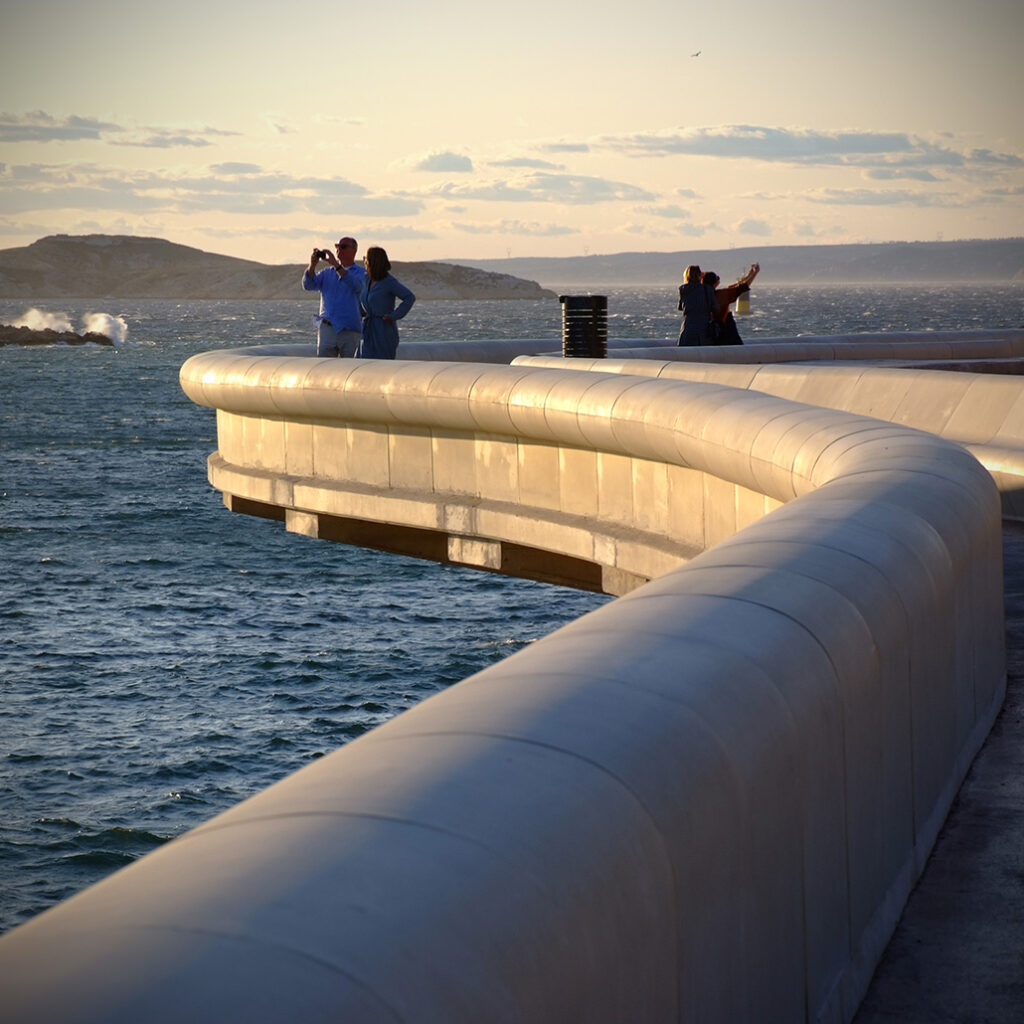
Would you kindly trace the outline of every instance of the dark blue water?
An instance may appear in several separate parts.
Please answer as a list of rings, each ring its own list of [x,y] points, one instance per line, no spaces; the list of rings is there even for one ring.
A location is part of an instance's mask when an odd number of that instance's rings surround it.
[[[205,459],[216,446],[214,413],[191,404],[177,386],[178,369],[189,354],[218,347],[312,339],[309,302],[231,303],[94,301],[33,304],[51,313],[103,312],[124,318],[129,336],[121,347],[0,348],[0,930],[6,930],[433,693],[474,673],[607,600],[599,596],[310,540],[285,532],[282,525],[231,514],[205,480]],[[1024,325],[1024,289],[913,290],[759,289],[740,330],[747,335]],[[420,303],[402,326],[403,342],[477,337],[560,337],[558,302]],[[662,290],[608,292],[611,337],[674,337],[679,331],[673,296]],[[0,321],[9,322],[25,312],[28,304],[2,301]]]

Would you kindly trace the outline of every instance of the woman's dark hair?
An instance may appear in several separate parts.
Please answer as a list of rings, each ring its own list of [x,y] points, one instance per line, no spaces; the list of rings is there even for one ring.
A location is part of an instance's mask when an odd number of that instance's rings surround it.
[[[712,271],[707,271],[703,273],[701,280],[702,283],[711,285],[714,289],[720,281],[719,275]]]
[[[391,271],[391,265],[386,252],[381,246],[371,246],[366,251],[364,258],[368,275],[371,281],[380,281]]]

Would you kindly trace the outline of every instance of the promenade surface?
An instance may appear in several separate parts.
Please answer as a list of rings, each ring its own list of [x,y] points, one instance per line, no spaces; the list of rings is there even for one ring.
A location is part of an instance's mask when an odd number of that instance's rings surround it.
[[[1024,1021],[1024,524],[1004,522],[1004,562],[1008,676],[1006,702],[963,785],[860,1008],[853,1024],[1009,1024]]]

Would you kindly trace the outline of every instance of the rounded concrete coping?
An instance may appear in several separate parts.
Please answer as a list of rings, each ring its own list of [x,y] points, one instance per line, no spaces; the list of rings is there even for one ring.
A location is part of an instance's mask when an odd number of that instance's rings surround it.
[[[440,429],[481,430],[692,466],[793,500],[691,561],[421,704],[0,939],[0,987],[9,1021],[354,1019],[364,1021],[849,1020],[964,774],[999,705],[1002,683],[1000,514],[992,479],[964,450],[906,427],[717,384],[575,373],[566,368],[380,364],[364,366],[225,353],[193,357],[182,369],[182,384],[194,401],[258,418],[347,418],[399,427],[428,420]]]
[[[562,361],[544,366],[337,360],[308,360],[291,357],[254,357],[242,350],[202,354],[189,359],[181,369],[181,386],[194,402],[228,412],[289,418],[322,418],[392,427],[417,427],[527,437],[533,440],[591,448],[637,458],[659,460],[704,471],[783,502],[847,472],[849,458],[872,458],[874,437],[887,446],[893,436],[906,436],[906,429],[842,412],[826,412],[748,390],[713,383],[576,373]],[[914,436],[923,453],[934,441],[926,435]],[[791,427],[801,419],[814,424],[812,432]],[[954,448],[940,458],[958,458]]]
[[[992,473],[1003,496],[1003,513],[1012,518],[1024,518],[1024,380],[1021,376],[900,367],[803,365],[698,363],[666,359],[663,352],[649,358],[583,359],[570,361],[553,357],[521,357],[513,365],[566,369],[649,378],[691,380],[746,389],[850,413],[869,416],[927,431],[965,447]],[[994,345],[998,342],[968,342],[964,345]]]

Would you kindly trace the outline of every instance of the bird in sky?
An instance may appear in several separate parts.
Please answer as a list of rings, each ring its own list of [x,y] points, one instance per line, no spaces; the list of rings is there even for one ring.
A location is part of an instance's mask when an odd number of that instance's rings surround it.
[[[701,55],[702,51],[703,50],[699,50],[689,56],[694,57],[698,57]]]

